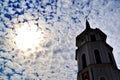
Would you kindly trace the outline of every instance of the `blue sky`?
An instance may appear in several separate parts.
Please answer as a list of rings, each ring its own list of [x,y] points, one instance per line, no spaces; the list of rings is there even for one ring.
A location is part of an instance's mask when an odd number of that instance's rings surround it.
[[[120,36],[119,38],[120,30],[120,21],[119,23],[120,15],[120,1],[118,0],[1,0],[0,3],[0,79],[11,80],[29,80],[33,79],[38,80],[62,80],[76,80],[77,76],[77,64],[75,60],[75,37],[82,32],[85,28],[85,22],[86,16],[92,28],[99,28],[104,32],[107,34],[107,43],[111,45],[112,46],[114,50],[113,51],[118,67],[120,68]],[[32,22],[37,25],[38,29],[38,31],[41,34],[39,43],[34,49],[29,49],[25,51],[22,50],[18,48],[16,44],[14,39],[17,35],[16,33],[16,29],[17,27],[21,27],[24,23],[31,24],[31,22]]]

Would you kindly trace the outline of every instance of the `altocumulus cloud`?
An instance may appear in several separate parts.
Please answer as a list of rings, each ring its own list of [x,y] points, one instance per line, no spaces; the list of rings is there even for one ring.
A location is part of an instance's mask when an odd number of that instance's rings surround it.
[[[119,35],[120,33],[119,28],[120,30],[120,25],[119,21],[120,17],[119,12],[120,14],[120,1],[118,0],[81,0],[47,0],[4,0],[6,1],[2,0],[0,2],[0,79],[11,80],[33,80],[31,79],[40,80],[72,80],[76,80],[77,76],[77,64],[75,60],[75,38],[78,34],[84,30],[84,28],[85,18],[88,17],[90,23],[92,28],[99,28],[107,34],[108,36],[107,42],[114,48],[113,52],[117,62],[119,69],[120,61],[119,57],[120,55],[120,43],[119,45],[120,40]],[[44,35],[42,40],[40,41],[39,46],[35,48],[35,52],[33,53],[30,49],[26,52],[24,52],[17,48],[15,43],[14,38],[16,35],[15,29],[15,25],[26,22],[29,23],[29,21],[33,21],[36,23],[34,24],[38,26],[38,31],[41,31],[41,34]]]

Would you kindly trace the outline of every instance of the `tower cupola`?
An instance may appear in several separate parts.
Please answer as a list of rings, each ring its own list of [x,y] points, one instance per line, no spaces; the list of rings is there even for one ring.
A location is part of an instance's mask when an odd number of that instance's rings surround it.
[[[88,20],[86,18],[86,29],[90,29],[90,26]]]

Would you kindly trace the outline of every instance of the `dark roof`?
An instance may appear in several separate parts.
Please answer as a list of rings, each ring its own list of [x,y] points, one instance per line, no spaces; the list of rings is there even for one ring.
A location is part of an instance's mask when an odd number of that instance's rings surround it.
[[[91,29],[86,29],[75,38],[77,39],[84,35],[89,34],[89,32],[92,32],[90,31],[95,32],[101,33],[104,37],[106,37],[108,36],[99,29],[98,28],[94,29],[90,28]]]

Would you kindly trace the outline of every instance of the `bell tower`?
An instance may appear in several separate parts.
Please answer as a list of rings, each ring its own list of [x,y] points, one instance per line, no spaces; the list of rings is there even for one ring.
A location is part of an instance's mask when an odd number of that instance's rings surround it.
[[[86,19],[86,29],[80,34],[76,37],[76,45],[77,47],[75,59],[77,60],[78,67],[78,71],[77,80],[120,80],[120,72],[117,68],[114,58],[112,51],[113,51],[113,48],[108,44],[106,42],[107,35],[105,34],[99,29],[98,28],[94,29],[91,28],[88,21]]]

